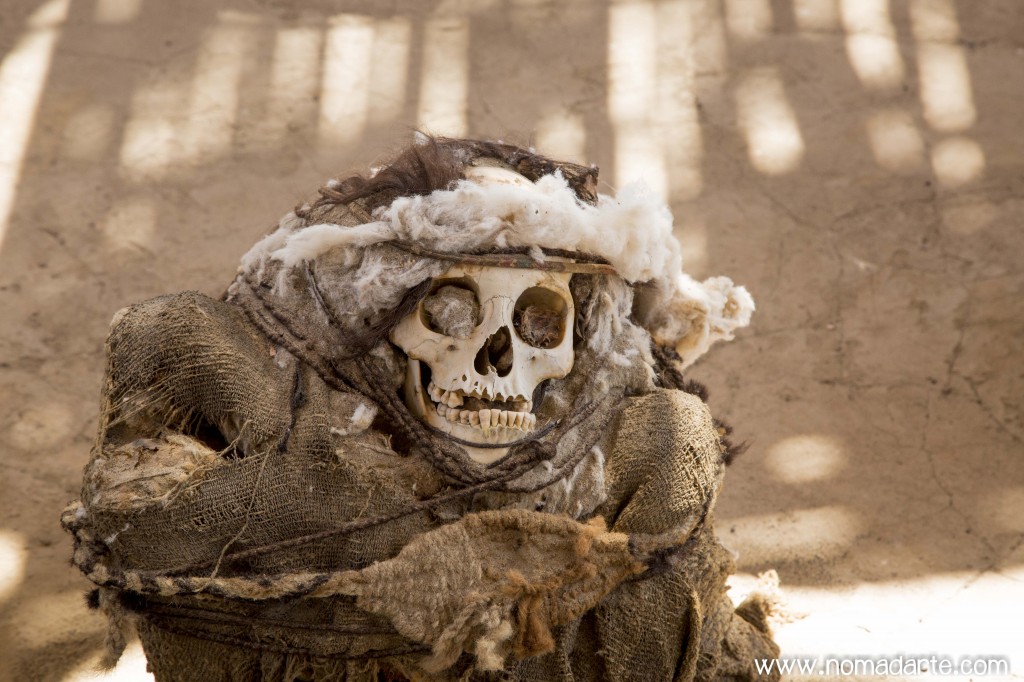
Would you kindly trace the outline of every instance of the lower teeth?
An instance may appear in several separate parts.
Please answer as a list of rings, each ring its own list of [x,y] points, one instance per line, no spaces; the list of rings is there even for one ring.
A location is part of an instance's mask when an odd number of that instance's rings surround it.
[[[443,404],[438,404],[435,409],[438,415],[453,423],[458,423],[483,429],[497,427],[512,428],[525,431],[531,431],[535,424],[535,419],[532,414],[528,413],[501,411],[492,409],[476,410],[465,410],[449,407]],[[487,411],[486,417],[482,414]]]

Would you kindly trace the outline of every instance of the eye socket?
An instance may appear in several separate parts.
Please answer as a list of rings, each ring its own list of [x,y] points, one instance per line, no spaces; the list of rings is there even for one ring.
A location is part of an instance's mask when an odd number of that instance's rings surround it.
[[[524,342],[533,347],[545,349],[554,348],[560,344],[565,335],[568,310],[568,305],[562,296],[553,290],[542,287],[531,287],[523,292],[516,302],[513,315],[513,323],[517,334]]]
[[[436,281],[430,293],[421,303],[420,312],[422,323],[433,332],[459,339],[467,338],[481,321],[481,311],[475,288],[468,279],[449,279]]]

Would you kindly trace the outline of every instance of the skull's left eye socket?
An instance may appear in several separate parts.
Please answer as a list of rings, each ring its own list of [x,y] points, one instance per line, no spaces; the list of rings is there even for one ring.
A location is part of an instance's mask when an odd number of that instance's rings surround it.
[[[568,313],[567,301],[558,292],[542,287],[531,287],[521,294],[515,305],[513,320],[516,332],[525,343],[536,348],[549,349],[558,346],[565,336]]]
[[[461,279],[439,280],[432,288],[431,292],[423,301],[420,308],[421,320],[425,326],[436,333],[459,339],[466,339],[481,320],[481,311],[476,291],[471,282]]]

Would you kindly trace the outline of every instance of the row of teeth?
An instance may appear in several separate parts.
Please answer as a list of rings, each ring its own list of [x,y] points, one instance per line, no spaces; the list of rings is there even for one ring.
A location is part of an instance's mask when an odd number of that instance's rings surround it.
[[[535,429],[537,421],[536,415],[532,414],[532,401],[525,401],[525,406],[520,402],[519,406],[523,406],[525,411],[514,411],[494,409],[468,410],[457,409],[464,404],[464,397],[460,391],[445,391],[431,382],[428,387],[428,393],[435,404],[438,415],[454,423],[459,423],[484,429],[499,427],[513,428],[529,432]]]
[[[463,403],[463,398],[462,391],[446,391],[435,384],[431,381],[427,391],[433,401],[451,408],[458,408]],[[499,393],[494,396],[490,395],[490,391],[485,387],[480,395],[471,395],[471,397],[476,397],[486,400],[492,400],[496,402],[508,402],[510,399]],[[526,413],[534,408],[534,401],[526,400]]]
[[[460,391],[446,391],[437,386],[431,381],[427,389],[429,394],[434,403],[452,408],[458,407],[464,405],[464,398]],[[532,401],[528,399],[525,403],[524,412],[528,413],[532,411]],[[506,402],[499,393],[495,402]],[[484,395],[482,399],[490,399]]]
[[[537,421],[535,414],[524,412],[516,412],[493,409],[483,409],[478,411],[464,410],[449,407],[443,404],[438,404],[437,413],[449,421],[479,427],[484,429],[499,426],[519,429],[525,431],[531,431],[535,429]]]

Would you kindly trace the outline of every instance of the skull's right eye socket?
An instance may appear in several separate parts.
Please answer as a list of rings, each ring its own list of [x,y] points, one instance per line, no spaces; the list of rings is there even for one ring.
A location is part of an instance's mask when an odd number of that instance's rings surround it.
[[[532,287],[523,292],[515,303],[513,321],[517,335],[527,344],[536,348],[549,349],[559,346],[565,334],[568,311],[567,302],[558,292],[542,287]]]
[[[481,311],[475,288],[470,281],[463,279],[449,279],[436,282],[420,307],[421,322],[433,332],[458,339],[465,339],[481,321]]]

